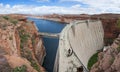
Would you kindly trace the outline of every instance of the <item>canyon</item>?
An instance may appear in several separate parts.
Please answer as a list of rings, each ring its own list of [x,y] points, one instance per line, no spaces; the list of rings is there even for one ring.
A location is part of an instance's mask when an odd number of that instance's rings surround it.
[[[43,62],[44,58],[46,54],[44,46],[42,42],[42,40],[38,34],[38,32],[34,24],[34,22],[28,21],[26,17],[21,15],[9,14],[11,15],[0,15],[0,71],[5,72],[36,72],[45,72],[45,69],[41,66]]]
[[[120,38],[119,40],[120,36],[118,36],[120,33],[120,29],[119,24],[120,14],[104,14],[90,15],[86,14],[76,15],[68,15],[70,14],[62,15],[57,14],[47,15],[37,16],[33,15],[15,14],[10,14],[6,15],[0,15],[0,70],[4,72],[15,72],[19,71],[28,72],[46,72],[46,69],[42,67],[43,62],[46,55],[46,50],[43,43],[43,38],[39,35],[46,35],[50,36],[46,33],[38,32],[38,30],[33,21],[29,21],[26,17],[31,17],[39,19],[54,21],[66,24],[65,28],[62,31],[59,35],[49,35],[52,37],[57,36],[55,37],[59,37],[59,45],[57,51],[56,58],[54,66],[54,72],[66,72],[64,71],[71,72],[86,72],[90,71],[87,68],[87,64],[90,58],[94,53],[99,52],[98,55],[98,60],[91,68],[90,72],[101,72],[99,71],[106,72],[114,72],[119,71],[120,64],[119,63],[119,50],[120,42],[119,44]],[[103,51],[105,45],[106,47],[107,45],[107,50]],[[82,68],[83,66],[83,70],[79,70]]]

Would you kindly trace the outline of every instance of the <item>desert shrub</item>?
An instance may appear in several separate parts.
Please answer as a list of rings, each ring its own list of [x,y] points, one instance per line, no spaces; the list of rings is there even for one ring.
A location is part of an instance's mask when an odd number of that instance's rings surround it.
[[[23,48],[29,37],[30,37],[28,33],[24,31],[26,30],[23,29],[19,31],[20,41],[20,48]]]
[[[33,60],[29,61],[31,62],[31,66],[36,70],[39,72],[40,72],[40,69],[36,62]]]
[[[16,20],[11,20],[10,22],[14,24],[15,25],[19,22]]]
[[[28,44],[26,44],[28,40],[30,37],[29,33],[27,33],[24,29],[20,29],[19,31],[20,41],[21,55],[21,56],[25,58],[29,61],[30,61],[32,67],[39,72],[40,72],[40,69],[37,63],[34,59],[32,55],[32,53],[30,49],[26,47],[28,46],[25,46]],[[32,39],[30,40],[32,40],[32,44],[36,43],[35,42],[34,38]]]
[[[35,39],[34,35],[31,39],[33,47],[35,44]]]
[[[23,55],[21,56],[25,58],[29,61],[30,61],[32,67],[39,72],[40,72],[40,69],[35,60],[33,59],[31,51],[27,49],[24,49],[24,50],[21,55]]]
[[[14,68],[13,71],[14,72],[27,72],[27,67],[24,65],[22,65],[22,66]]]
[[[3,16],[4,19],[9,20],[9,17],[7,16]]]
[[[4,24],[0,26],[0,27],[2,30],[6,30],[7,24]]]
[[[120,52],[120,45],[117,49],[118,52]]]
[[[117,27],[120,28],[120,17],[117,21]]]

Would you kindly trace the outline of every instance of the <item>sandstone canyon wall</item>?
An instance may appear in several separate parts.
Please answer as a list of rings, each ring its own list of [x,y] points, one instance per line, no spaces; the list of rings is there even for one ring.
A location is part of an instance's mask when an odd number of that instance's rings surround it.
[[[98,56],[98,60],[93,66],[90,71],[91,72],[120,72],[120,36],[119,34],[118,38],[115,39],[111,45],[106,48],[108,49],[104,51],[99,53]]]
[[[38,36],[38,32],[35,27],[33,22],[28,21],[24,16],[18,15],[1,15],[0,18],[0,72],[15,72],[19,71],[26,72],[43,72],[45,71],[43,67],[41,65],[43,61],[45,54],[45,49],[42,43],[42,39]]]

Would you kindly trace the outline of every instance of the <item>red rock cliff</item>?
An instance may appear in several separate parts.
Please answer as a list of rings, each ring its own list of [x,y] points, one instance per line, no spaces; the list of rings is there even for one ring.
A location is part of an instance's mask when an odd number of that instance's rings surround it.
[[[34,22],[27,21],[27,20],[24,16],[16,15],[3,15],[5,16],[0,16],[0,72],[15,72],[19,71],[26,72],[43,72],[45,71],[43,67],[41,65],[43,61],[45,55],[45,51],[44,47],[42,43],[42,39],[38,36],[38,33],[33,23]]]
[[[98,55],[98,60],[93,66],[90,71],[91,72],[120,72],[120,36],[119,34],[118,38],[117,38],[114,40],[112,45],[108,47],[108,49],[106,51],[102,52],[101,51]]]

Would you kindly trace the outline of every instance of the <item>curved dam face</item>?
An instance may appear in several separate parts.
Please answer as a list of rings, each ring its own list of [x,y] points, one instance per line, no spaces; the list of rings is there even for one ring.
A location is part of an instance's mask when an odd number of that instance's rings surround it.
[[[54,67],[54,72],[77,72],[82,65],[84,72],[88,72],[87,65],[89,58],[95,53],[102,48],[103,48],[104,41],[103,43],[103,41],[104,33],[101,21],[97,20],[98,21],[89,20],[85,21],[86,20],[82,21],[76,21],[66,26],[63,30],[60,35],[59,45],[56,57],[56,61]]]

